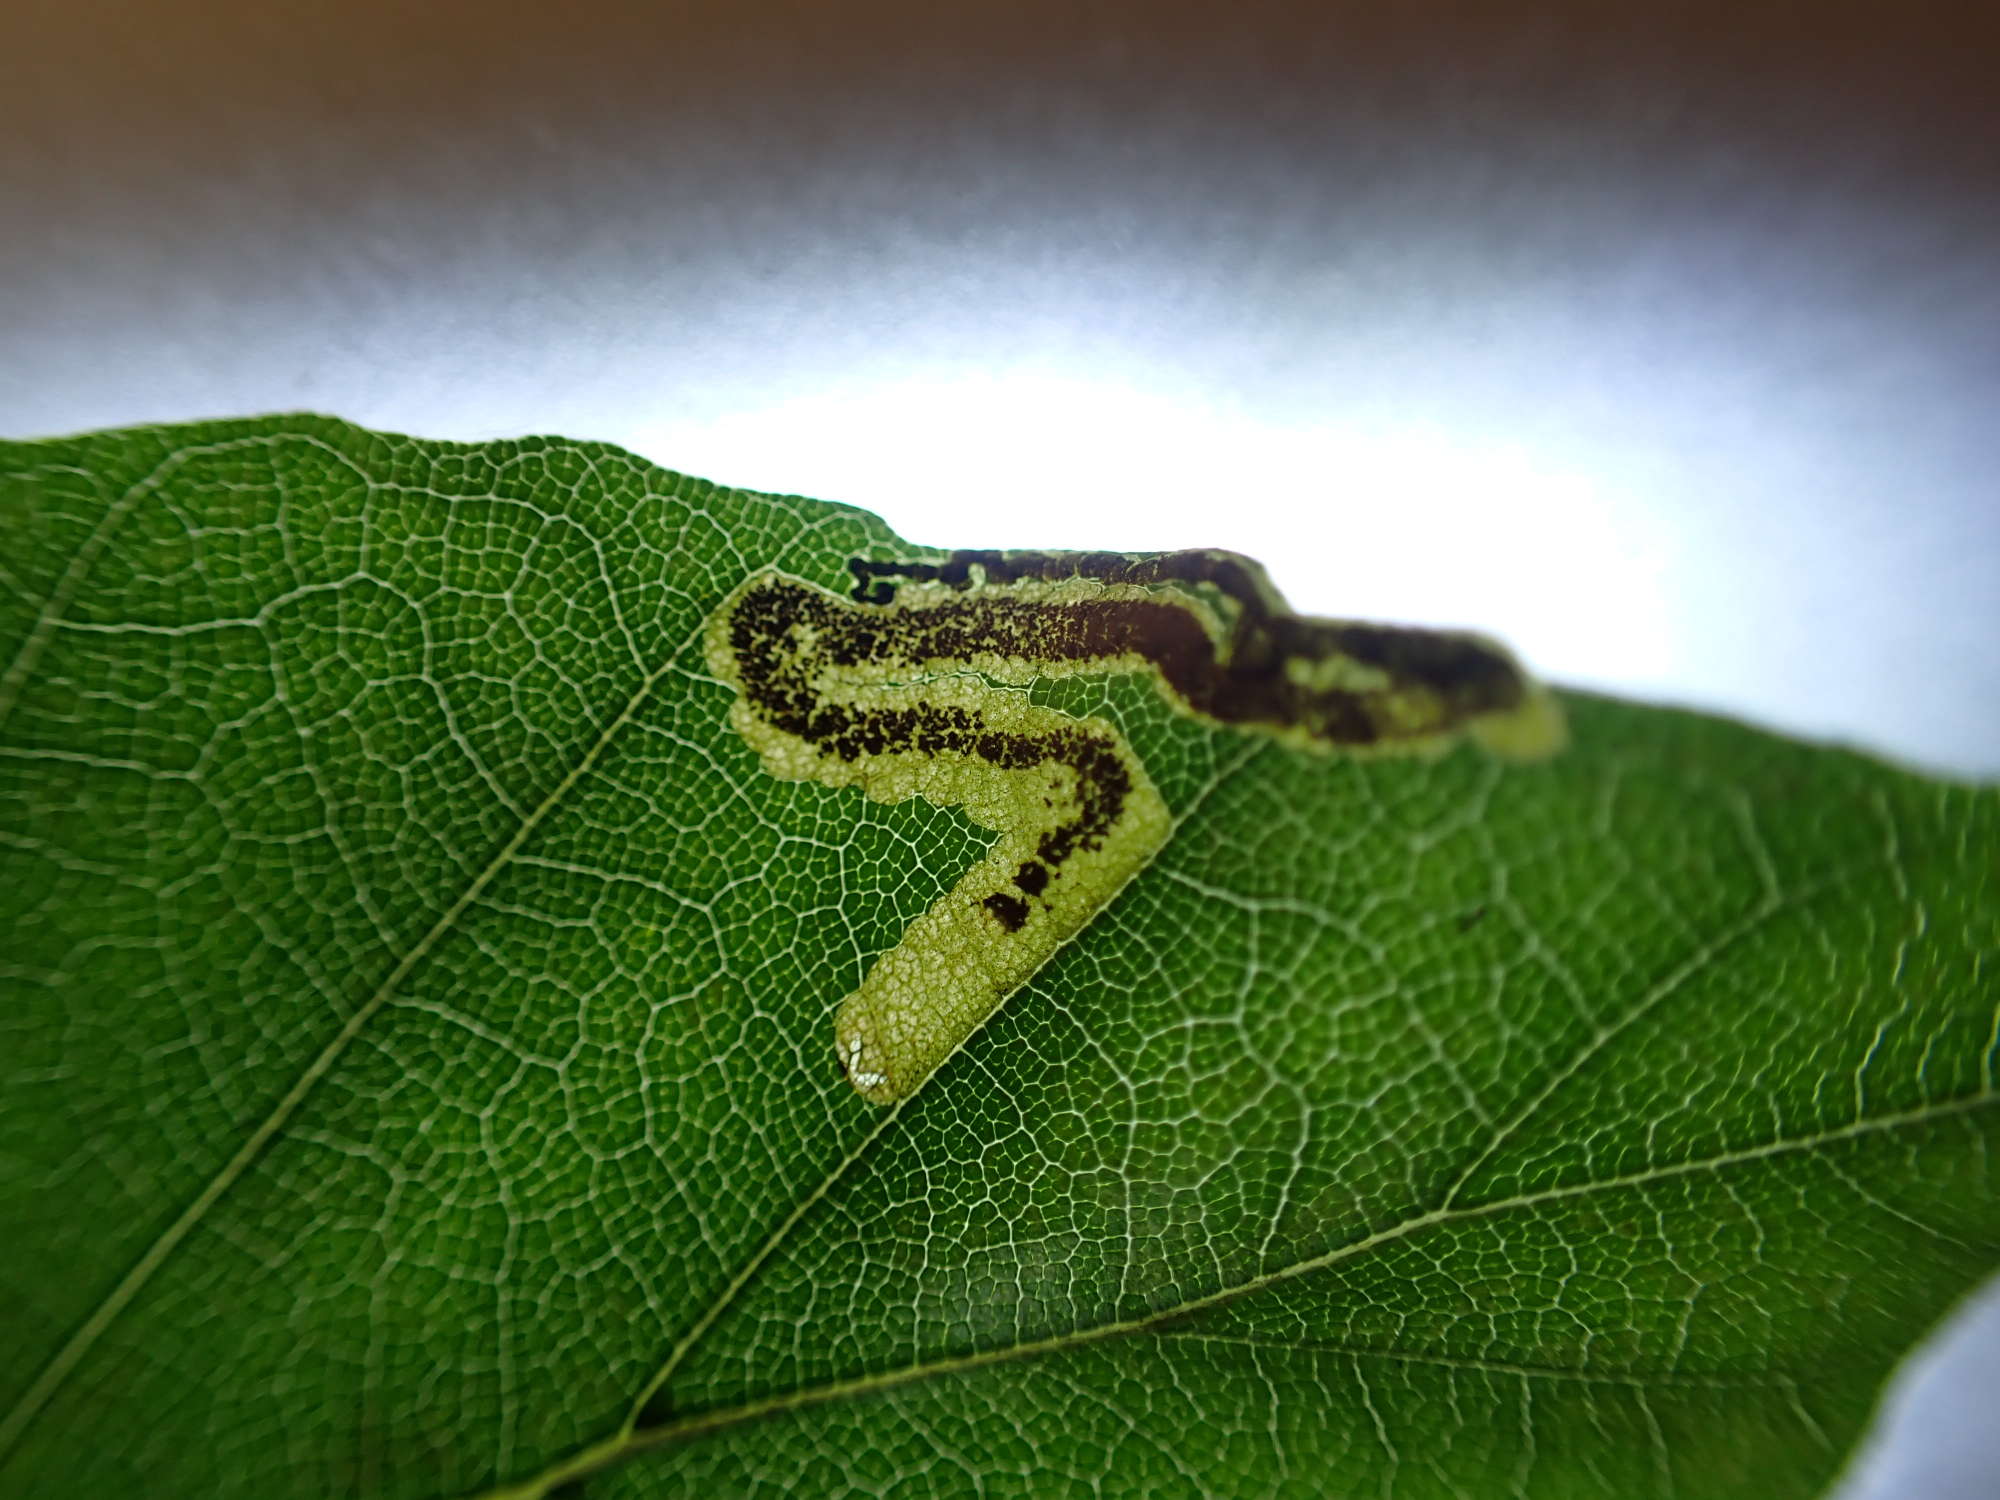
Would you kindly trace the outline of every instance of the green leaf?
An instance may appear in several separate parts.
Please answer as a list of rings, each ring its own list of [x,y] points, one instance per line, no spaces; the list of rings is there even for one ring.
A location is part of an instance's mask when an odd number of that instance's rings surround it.
[[[15,1496],[533,1495],[574,1479],[592,1499],[747,1493],[1807,1497],[1835,1475],[1894,1361],[2000,1254],[1994,1187],[1998,797],[1712,719],[1571,695],[1572,749],[1531,768],[1460,750],[1435,761],[1330,761],[1179,715],[1137,677],[1043,682],[1040,702],[1119,723],[1180,823],[1152,864],[907,1103],[878,1110],[847,1086],[830,1056],[831,1009],[988,840],[960,811],[770,777],[726,721],[732,694],[703,663],[702,622],[732,587],[769,565],[836,588],[850,556],[919,557],[862,512],[715,488],[590,443],[424,443],[296,417],[106,434],[0,450],[0,1073],[0,1491]]]

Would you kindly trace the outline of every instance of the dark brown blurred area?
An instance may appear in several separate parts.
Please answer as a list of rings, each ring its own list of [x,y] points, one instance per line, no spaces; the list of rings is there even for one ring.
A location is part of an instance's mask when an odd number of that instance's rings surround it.
[[[472,184],[486,200],[471,233],[507,233],[506,195],[577,191],[576,157],[625,175],[632,194],[709,196],[750,173],[788,185],[791,207],[848,222],[890,209],[944,235],[1124,204],[1134,236],[1201,236],[1235,214],[1265,214],[1274,243],[1324,205],[1286,202],[1287,176],[1338,167],[1357,209],[1424,195],[1440,213],[1438,167],[1450,164],[1449,193],[1495,199],[1537,174],[1614,183],[1622,172],[1664,194],[1728,192],[1730,177],[1791,180],[1809,212],[1815,185],[1870,194],[1883,215],[1925,204],[1961,234],[1994,237],[2000,202],[2000,7],[1811,4],[1776,6],[1151,4],[535,5],[358,2],[344,5],[38,3],[0,18],[0,180],[16,207],[8,263],[65,226],[112,224],[155,241],[276,226],[214,224],[202,185],[254,176],[261,190],[303,220],[348,216],[395,197],[460,214]],[[694,212],[676,235],[724,234],[755,255],[758,225]],[[1161,197],[1202,210],[1170,225],[1146,222],[1145,205]],[[1529,195],[1481,211],[1531,217],[1541,205]]]
[[[15,166],[139,163],[260,149],[282,134],[345,135],[385,155],[444,126],[480,136],[510,126],[532,136],[538,117],[621,136],[639,122],[681,120],[715,136],[761,136],[779,124],[799,130],[801,148],[926,126],[942,144],[976,116],[987,133],[1058,125],[1065,110],[1153,120],[1200,117],[1232,135],[1367,118],[1442,134],[1590,123],[1638,131],[1673,125],[1822,156],[1844,138],[1897,142],[1942,175],[1991,169],[2000,103],[1993,80],[2000,12],[1986,5],[1478,5],[1128,4],[512,5],[469,3],[209,4],[36,3],[9,7],[5,117],[12,139],[37,143]]]

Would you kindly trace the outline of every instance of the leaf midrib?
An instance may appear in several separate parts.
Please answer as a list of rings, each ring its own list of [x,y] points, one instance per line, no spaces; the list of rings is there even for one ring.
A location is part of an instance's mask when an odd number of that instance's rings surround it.
[[[1033,1359],[1119,1338],[1152,1333],[1166,1325],[1360,1256],[1429,1229],[1599,1193],[1621,1191],[1709,1171],[1720,1171],[1968,1114],[2000,1102],[2000,1093],[1981,1092],[1822,1130],[1606,1178],[1568,1184],[1464,1207],[1443,1207],[1416,1214],[1362,1238],[1231,1286],[1129,1319],[1066,1332],[1015,1345],[1000,1346],[802,1388],[724,1408],[711,1409],[651,1428],[624,1430],[529,1477],[477,1493],[471,1500],[541,1500],[551,1491],[651,1449],[693,1439],[756,1420],[1007,1363]]]
[[[1836,888],[1859,869],[1872,869],[1874,857],[1824,874],[1805,891],[1786,894],[1775,879],[1765,879],[1760,899],[1722,931],[1694,948],[1654,983],[1617,1020],[1596,1027],[1581,1049],[1497,1128],[1433,1206],[1368,1237],[1136,1319],[1079,1329],[1014,1346],[1000,1346],[893,1371],[861,1376],[706,1412],[652,1428],[639,1426],[642,1410],[805,1217],[888,1130],[910,1100],[895,1105],[788,1213],[677,1343],[611,1436],[530,1478],[489,1491],[478,1500],[537,1500],[550,1489],[641,1451],[798,1407],[814,1405],[1011,1360],[1030,1358],[1116,1337],[1138,1334],[1351,1258],[1426,1228],[1598,1190],[1613,1190],[1712,1166],[1730,1165],[1877,1129],[1867,1120],[1816,1136],[1723,1153],[1686,1164],[1461,1207],[1458,1200],[1484,1164],[1615,1039],[1650,1014],[1695,974],[1780,912]],[[1175,818],[1176,831],[1216,789],[1238,771],[1263,747],[1253,745],[1209,782]],[[1891,1126],[1988,1102],[1994,1095],[1980,1094],[1966,1101],[1881,1118]],[[1757,844],[1753,822],[1745,832]]]

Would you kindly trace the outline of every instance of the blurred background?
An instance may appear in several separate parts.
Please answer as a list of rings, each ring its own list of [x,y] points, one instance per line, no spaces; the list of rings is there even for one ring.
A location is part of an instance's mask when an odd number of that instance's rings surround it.
[[[893,4],[103,3],[11,0],[0,29],[0,436],[310,407],[385,429],[463,440],[543,431],[615,441],[684,472],[869,506],[914,541],[948,546],[1229,547],[1259,555],[1302,609],[1488,628],[1556,681],[1711,708],[1959,775],[2000,775],[2000,18],[1991,5],[1527,4]],[[1911,1366],[1841,1500],[1990,1500],[2000,1492],[2000,1295],[1992,1290]]]

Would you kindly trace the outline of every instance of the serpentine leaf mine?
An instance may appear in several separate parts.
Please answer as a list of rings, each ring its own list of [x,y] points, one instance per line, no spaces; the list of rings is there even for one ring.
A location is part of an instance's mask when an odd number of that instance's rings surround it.
[[[1501,646],[1476,635],[1294,616],[1254,562],[1223,551],[1151,555],[959,552],[936,564],[854,560],[852,599],[774,570],[748,577],[709,617],[705,649],[711,670],[738,692],[729,719],[773,777],[857,788],[883,803],[914,797],[955,808],[997,836],[987,855],[879,957],[836,1014],[835,1054],[853,1087],[878,1104],[906,1098],[1165,846],[1173,819],[1131,745],[1116,724],[1033,705],[1022,689],[1036,678],[1092,673],[1148,673],[1174,710],[1203,722],[1267,734],[1298,750],[1349,754],[1434,753],[1464,731],[1498,754],[1523,760],[1553,753],[1564,740],[1560,709]]]

